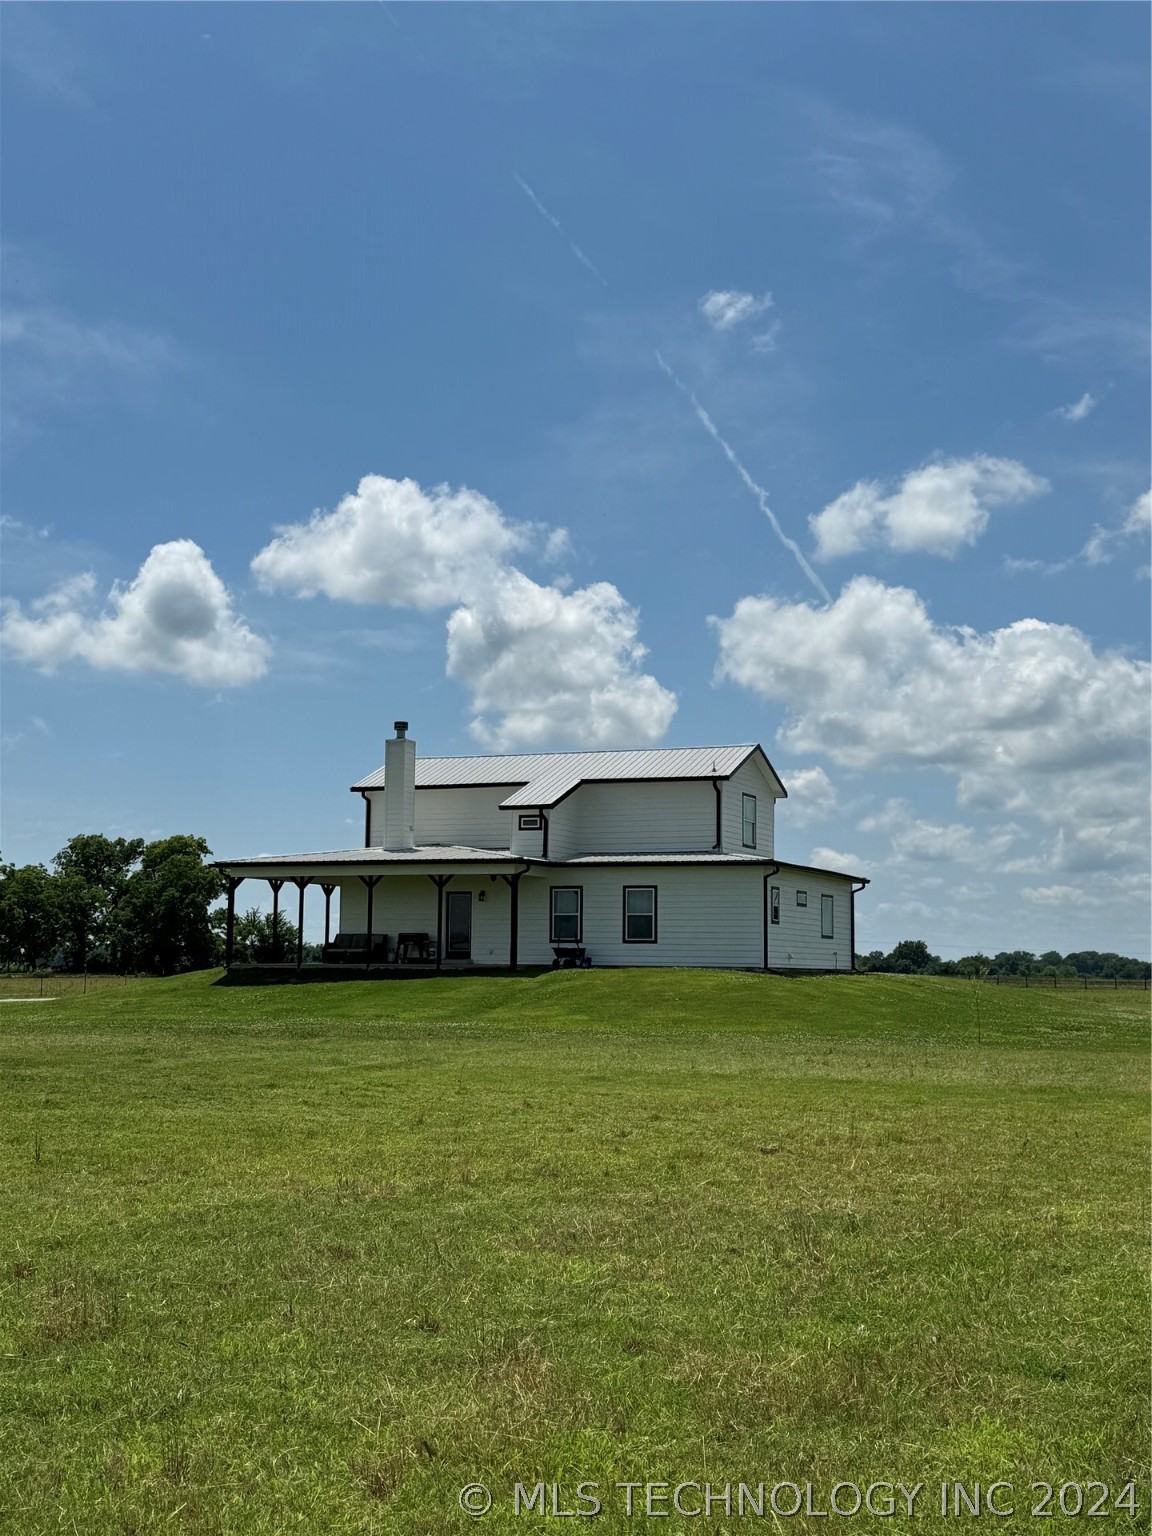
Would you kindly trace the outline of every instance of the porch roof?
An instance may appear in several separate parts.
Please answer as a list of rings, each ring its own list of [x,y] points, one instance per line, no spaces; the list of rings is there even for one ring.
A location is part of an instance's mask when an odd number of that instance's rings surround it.
[[[341,865],[385,865],[525,863],[532,862],[505,849],[487,849],[456,845],[426,845],[404,850],[387,850],[377,847],[361,847],[350,849],[283,855],[271,855],[215,860],[216,867],[228,869],[280,867],[284,868]]]

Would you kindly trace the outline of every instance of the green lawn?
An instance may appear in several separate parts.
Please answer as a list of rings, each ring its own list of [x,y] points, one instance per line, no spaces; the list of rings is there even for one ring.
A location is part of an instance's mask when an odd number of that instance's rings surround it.
[[[523,1532],[555,1521],[511,1512],[513,1483],[558,1482],[568,1509],[578,1480],[598,1481],[605,1511],[590,1530],[937,1530],[966,1522],[940,1518],[940,1480],[1010,1481],[1016,1516],[982,1525],[1033,1531],[1031,1482],[1137,1484],[1138,1515],[1113,1510],[1102,1530],[1147,1530],[1147,993],[1010,991],[957,981],[882,976],[787,979],[748,974],[590,972],[268,987],[214,986],[218,973],[138,983],[43,1004],[0,1004],[0,1411],[0,1530],[17,1533]],[[715,1505],[711,1519],[624,1513],[623,1482],[812,1484],[817,1509],[834,1482],[926,1484],[911,1518],[728,1517]],[[495,1506],[483,1521],[459,1512],[456,1493],[472,1480],[490,1485]]]

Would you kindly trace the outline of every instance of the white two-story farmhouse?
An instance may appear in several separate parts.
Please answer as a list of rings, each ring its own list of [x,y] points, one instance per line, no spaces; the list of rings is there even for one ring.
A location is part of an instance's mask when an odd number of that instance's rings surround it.
[[[252,878],[271,883],[275,908],[298,922],[296,960],[302,955],[305,890],[318,885],[325,900],[325,961],[384,967],[409,964],[495,967],[560,963],[828,971],[854,968],[854,897],[867,881],[848,873],[785,863],[774,858],[774,809],[787,792],[761,747],[753,745],[645,750],[419,758],[405,722],[397,722],[395,738],[387,740],[384,765],[352,786],[364,799],[364,846],[340,851],[219,861],[228,879],[228,959],[231,964],[236,889]]]

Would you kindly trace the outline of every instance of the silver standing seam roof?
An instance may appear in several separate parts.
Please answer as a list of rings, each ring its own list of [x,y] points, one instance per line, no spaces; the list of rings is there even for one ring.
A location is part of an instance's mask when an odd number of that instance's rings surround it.
[[[759,752],[782,797],[788,794],[762,748],[748,743],[728,746],[447,757],[416,757],[415,780],[416,788],[507,786],[513,791],[501,801],[501,808],[554,806],[582,783],[728,778],[754,753]],[[351,786],[353,791],[382,789],[386,780],[383,766]]]

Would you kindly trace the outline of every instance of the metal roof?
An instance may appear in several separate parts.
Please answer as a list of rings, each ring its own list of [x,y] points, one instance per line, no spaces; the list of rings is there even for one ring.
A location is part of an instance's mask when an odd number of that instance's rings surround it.
[[[404,850],[385,850],[379,847],[360,847],[351,849],[283,855],[254,856],[238,859],[223,859],[214,861],[218,867],[228,868],[249,866],[328,864],[449,863],[529,862],[505,849],[488,849],[457,845],[426,845]]]
[[[501,802],[501,808],[554,806],[583,782],[604,782],[728,778],[753,752],[763,751],[754,744],[687,748],[675,748],[416,758],[415,781],[417,788],[504,786],[511,791]],[[383,766],[351,786],[353,790],[383,789],[385,778]],[[787,793],[765,755],[763,761],[783,796]]]

